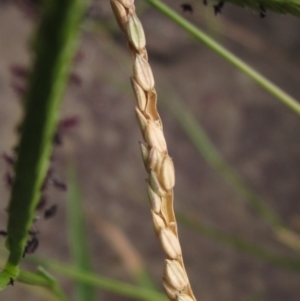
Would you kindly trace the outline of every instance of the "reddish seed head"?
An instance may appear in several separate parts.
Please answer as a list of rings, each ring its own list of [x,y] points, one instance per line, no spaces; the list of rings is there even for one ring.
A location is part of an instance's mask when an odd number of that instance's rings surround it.
[[[81,119],[77,116],[72,116],[64,118],[60,121],[58,128],[62,130],[68,130],[72,128],[73,128],[79,124],[80,120]]]
[[[13,176],[7,171],[4,176],[4,181],[7,187],[11,187],[13,183]]]
[[[11,73],[12,73],[13,76],[23,79],[28,77],[29,73],[28,69],[26,67],[19,65],[11,65],[9,68]]]
[[[15,164],[15,160],[12,156],[8,155],[5,153],[4,154],[3,152],[2,157],[7,164],[11,166],[13,166]]]
[[[11,86],[14,91],[18,96],[23,97],[26,91],[25,87],[19,84],[13,82],[12,84],[11,82]]]
[[[82,79],[79,75],[75,73],[71,73],[69,79],[70,83],[75,85],[80,86],[82,83]]]
[[[4,230],[0,230],[0,235],[3,236],[7,236],[7,231]]]
[[[66,183],[65,183],[62,181],[54,177],[53,176],[52,182],[55,188],[56,188],[62,191],[66,191],[67,190],[67,186]]]
[[[44,218],[47,219],[52,217],[56,214],[58,207],[57,205],[53,205],[50,207],[46,210],[45,210],[44,214]]]

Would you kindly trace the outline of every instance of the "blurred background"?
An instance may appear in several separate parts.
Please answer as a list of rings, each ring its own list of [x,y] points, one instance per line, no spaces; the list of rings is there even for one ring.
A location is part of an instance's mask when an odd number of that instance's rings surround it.
[[[205,131],[217,149],[250,189],[256,194],[295,232],[300,232],[300,134],[300,118],[254,82],[208,48],[191,37],[174,23],[143,1],[136,1],[137,13],[144,25],[150,62],[155,77],[159,106],[170,155],[174,161],[176,170],[175,207],[178,213],[211,229],[217,229],[256,244],[281,256],[300,258],[298,254],[277,239],[273,229],[248,205],[244,197],[205,161],[198,149],[172,110],[180,102],[183,115],[188,109],[200,128],[193,131]],[[156,288],[162,291],[161,281],[164,255],[154,234],[144,180],[146,176],[137,142],[142,139],[134,113],[135,100],[130,84],[131,58],[123,36],[116,24],[108,1],[95,0],[86,15],[82,30],[82,38],[62,110],[62,118],[75,118],[75,125],[66,129],[61,136],[62,143],[55,148],[52,165],[56,178],[63,182],[68,183],[68,165],[76,165],[86,220],[86,229],[94,272],[105,276],[136,284],[134,273],[144,267]],[[178,225],[186,267],[197,299],[205,301],[299,301],[300,289],[300,274],[256,256],[230,246],[222,237],[212,237],[211,232],[201,233],[185,221]],[[173,9],[198,26],[295,98],[300,100],[300,20],[295,17],[267,13],[265,18],[260,18],[259,13],[226,4],[221,15],[215,16],[212,6],[204,6],[201,0],[193,1],[165,0]],[[16,128],[21,116],[21,99],[26,77],[21,71],[29,67],[34,30],[39,16],[35,1],[2,1],[0,3],[0,154],[10,154],[17,141]],[[35,254],[70,263],[66,200],[69,193],[51,186],[47,192],[48,206],[58,205],[58,213],[51,219],[44,219],[42,214],[34,226],[39,231],[40,245]],[[41,292],[31,287],[17,283],[1,292],[0,300],[48,300]],[[7,182],[7,162],[0,160],[1,184],[0,229],[6,228],[6,208],[9,197]],[[96,300],[132,300],[100,289]],[[62,276],[55,274],[72,301],[73,282]],[[182,11],[182,3],[192,4],[193,13]]]

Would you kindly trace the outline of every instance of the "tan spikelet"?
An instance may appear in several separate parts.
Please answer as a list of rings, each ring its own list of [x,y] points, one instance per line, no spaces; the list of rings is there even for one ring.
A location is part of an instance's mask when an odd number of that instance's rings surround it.
[[[133,58],[133,75],[131,78],[131,84],[137,101],[136,114],[138,121],[145,143],[140,142],[141,153],[143,158],[144,164],[149,177],[146,181],[152,216],[155,232],[165,253],[167,258],[165,262],[163,281],[166,293],[170,300],[175,301],[196,301],[192,291],[184,265],[178,236],[177,227],[173,206],[173,188],[175,184],[175,175],[173,162],[168,153],[166,141],[164,136],[162,123],[156,106],[157,102],[157,94],[154,87],[155,83],[153,75],[148,59],[148,55],[145,47],[146,41],[144,31],[142,25],[135,12],[134,0],[110,0],[112,8],[119,26],[125,35]]]

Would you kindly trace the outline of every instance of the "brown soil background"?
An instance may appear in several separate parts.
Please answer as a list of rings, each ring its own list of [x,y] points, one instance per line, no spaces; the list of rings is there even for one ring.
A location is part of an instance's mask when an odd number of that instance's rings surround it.
[[[158,95],[172,102],[172,92],[184,101],[220,151],[245,180],[295,231],[299,231],[300,209],[300,168],[300,118],[243,74],[203,45],[197,42],[158,12],[141,2],[137,3],[137,10],[145,29],[150,60],[156,80]],[[162,290],[161,279],[164,258],[153,231],[144,182],[145,174],[137,142],[141,137],[135,118],[134,109],[135,102],[129,81],[131,59],[123,38],[117,29],[113,35],[104,28],[92,29],[92,22],[86,22],[81,45],[82,60],[73,67],[82,80],[81,86],[70,85],[65,98],[62,116],[79,115],[81,124],[66,136],[63,147],[56,150],[54,163],[57,173],[66,180],[68,163],[72,157],[78,170],[84,202],[96,212],[99,221],[104,218],[122,230],[138,253],[157,287]],[[174,118],[163,105],[159,105],[170,154],[174,159],[176,170],[175,205],[177,210],[199,218],[213,226],[265,246],[286,255],[294,254],[277,242],[269,228],[202,158]],[[272,266],[178,225],[187,270],[198,301],[298,301],[300,293],[300,278],[297,274]],[[211,8],[206,8],[198,1],[193,3],[195,13],[184,15],[296,98],[300,100],[300,38],[300,20],[294,17],[276,15],[268,12],[263,20],[253,11],[226,5],[222,15],[215,18]],[[20,117],[20,100],[10,85],[14,80],[8,68],[14,64],[29,66],[29,46],[34,22],[14,5],[2,0],[0,7],[0,153],[9,152],[16,141],[15,126]],[[48,192],[50,201],[59,205],[59,213],[51,220],[38,222],[37,226],[41,233],[38,255],[65,261],[70,261],[66,225],[66,194],[52,189]],[[96,231],[98,225],[87,215],[87,225],[94,270],[103,275],[134,283],[132,276],[108,241]],[[0,300],[47,300],[17,282],[0,294]],[[108,1],[99,1],[95,3],[100,23],[115,25]],[[4,229],[6,221],[5,209],[9,195],[4,183],[0,186],[1,202],[0,226]],[[111,293],[101,292],[97,300],[131,300]],[[59,276],[65,290],[71,294],[72,283]],[[168,0],[169,4],[179,12],[182,1]],[[4,175],[7,166],[1,160],[0,171]]]

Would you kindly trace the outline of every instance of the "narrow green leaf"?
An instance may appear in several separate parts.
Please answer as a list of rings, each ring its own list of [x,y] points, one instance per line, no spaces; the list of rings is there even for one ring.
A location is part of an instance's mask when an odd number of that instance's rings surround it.
[[[74,166],[70,166],[69,171],[68,192],[68,220],[69,242],[74,267],[88,272],[92,272],[92,265],[90,260],[90,256],[88,248],[88,244],[85,226],[84,217],[83,199],[81,197],[79,185]],[[85,300],[91,301],[96,300],[96,297],[94,287],[81,282],[77,282],[76,289],[76,300],[80,301]]]
[[[52,260],[47,258],[42,258],[34,255],[27,258],[26,257],[26,261],[45,266],[50,270],[57,273],[79,282],[96,287],[97,287],[109,292],[136,300],[153,301],[167,301],[166,295],[155,290],[134,285],[92,273],[80,270],[64,263]]]
[[[254,69],[232,53],[216,41],[210,37],[190,22],[185,19],[165,4],[158,0],[144,0],[147,2],[176,23],[192,36],[203,43],[238,69],[243,72],[260,86],[271,94],[297,114],[300,115],[300,104],[291,96],[262,75]]]
[[[3,271],[0,275],[0,290],[4,288],[11,279],[15,279],[19,272],[19,264],[22,258],[28,235],[35,213],[35,209],[40,197],[40,189],[48,168],[54,134],[57,125],[61,100],[67,83],[70,66],[77,47],[79,27],[83,16],[86,0],[45,0],[43,4],[41,22],[37,32],[34,48],[34,63],[26,96],[24,102],[25,114],[21,129],[21,135],[18,150],[18,156],[15,168],[15,177],[8,209],[9,214],[6,245],[9,251],[9,258]]]
[[[37,273],[34,273],[23,270],[20,270],[19,276],[17,277],[17,281],[21,282],[22,283],[31,285],[44,287],[50,291],[50,292],[56,296],[57,300],[62,301],[68,301],[68,299],[60,288],[57,282],[53,276],[49,274],[50,273],[43,268],[39,267]]]

